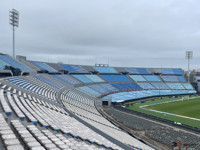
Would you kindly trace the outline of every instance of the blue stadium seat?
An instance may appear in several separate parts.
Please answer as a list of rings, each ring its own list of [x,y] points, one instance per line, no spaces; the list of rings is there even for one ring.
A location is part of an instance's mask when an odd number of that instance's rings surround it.
[[[82,66],[74,65],[60,64],[61,68],[62,67],[66,70],[73,73],[87,73],[87,72],[84,68],[80,67]]]
[[[181,70],[183,69],[173,69],[174,74],[181,75],[183,75],[185,73]]]
[[[74,75],[72,76],[79,80],[83,82],[84,83],[90,83],[94,82],[87,77],[88,76],[82,75]]]
[[[4,66],[9,66],[11,65],[1,59],[0,62],[0,68],[3,69],[6,67]]]
[[[73,76],[67,75],[51,75],[52,77],[62,82],[63,83],[67,84],[68,85],[74,85],[82,83],[80,82],[72,77]]]
[[[30,71],[30,69],[18,62],[9,56],[7,55],[0,54],[0,68],[3,69],[4,69],[5,66],[11,66],[15,68],[18,68],[23,71]]]
[[[114,68],[110,67],[92,67],[95,69],[99,72],[102,73],[118,73]]]
[[[62,86],[54,82],[53,82],[45,77],[41,75],[34,75],[35,78],[49,85],[58,89],[62,88]]]
[[[180,84],[182,83],[165,83],[169,86],[167,87],[170,87],[170,89],[186,89]]]
[[[94,90],[102,94],[110,93],[107,91],[109,90],[107,90],[101,86],[99,85],[91,85],[87,86]]]
[[[142,88],[135,83],[124,83],[125,87],[126,86],[131,90],[138,90]]]
[[[108,91],[108,94],[110,92],[114,92],[119,91],[119,89],[115,87],[110,84],[100,84],[101,87]]]
[[[159,77],[156,75],[144,75],[143,77],[148,81],[161,81]]]
[[[156,88],[149,83],[137,83],[141,88],[146,89],[154,89]]]
[[[31,62],[34,64],[38,67],[42,69],[46,70],[50,72],[57,72],[57,71],[45,63],[41,62],[37,62],[33,61]]]
[[[119,81],[111,75],[100,75],[103,79],[109,82],[114,82]]]
[[[137,82],[138,81],[146,81],[146,79],[141,75],[129,75],[129,77],[133,79],[133,80]]]
[[[185,89],[189,90],[193,90],[194,89],[190,83],[182,83],[182,84],[185,88]]]
[[[161,95],[159,96],[171,95],[188,94],[196,93],[195,90],[168,90],[164,89],[166,90],[151,90],[135,91],[125,92],[115,93],[108,95],[102,98],[105,99],[112,99],[112,102],[122,102],[127,100],[143,98],[147,97],[156,96]]]
[[[118,89],[120,90],[118,91],[123,91],[130,90],[128,87],[121,83],[117,84],[110,84],[113,86]]]
[[[161,70],[162,74],[171,74],[180,75],[184,74],[182,70],[181,69],[167,68],[162,68]]]
[[[85,75],[87,78],[94,82],[106,82],[98,76],[96,75]]]
[[[87,86],[85,86],[77,88],[78,90],[84,92],[84,93],[94,97],[97,97],[101,95],[100,93],[94,90]]]
[[[138,74],[150,74],[148,70],[144,68],[126,68],[126,69],[129,73]]]
[[[178,78],[176,77],[178,76],[166,75],[162,75],[161,78],[166,82],[179,82]]]
[[[167,68],[162,68],[161,70],[162,74],[174,74],[173,69]]]
[[[157,83],[150,83],[157,89],[169,89],[169,87],[166,87],[168,86],[164,83],[159,83],[155,82]]]
[[[177,76],[180,82],[186,82],[185,78],[182,76]]]
[[[125,75],[111,75],[119,81],[132,81]]]

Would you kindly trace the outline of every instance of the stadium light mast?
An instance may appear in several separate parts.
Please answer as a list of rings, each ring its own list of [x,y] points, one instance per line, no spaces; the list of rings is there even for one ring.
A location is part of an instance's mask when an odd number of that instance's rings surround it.
[[[17,10],[13,9],[9,11],[9,23],[12,27],[13,33],[13,58],[15,58],[15,27],[18,27],[19,23],[19,12]]]
[[[186,51],[186,58],[188,61],[188,84],[190,81],[190,61],[193,57],[193,51]]]

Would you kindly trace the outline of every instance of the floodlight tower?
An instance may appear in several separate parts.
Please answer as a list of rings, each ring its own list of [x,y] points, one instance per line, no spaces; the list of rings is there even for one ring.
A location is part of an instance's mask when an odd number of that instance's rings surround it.
[[[13,9],[9,11],[9,23],[12,27],[13,33],[13,58],[15,58],[15,27],[18,27],[19,23],[19,12],[17,10]]]
[[[188,61],[188,84],[190,81],[190,77],[189,79],[190,73],[190,61],[193,57],[193,51],[186,51],[186,58]]]

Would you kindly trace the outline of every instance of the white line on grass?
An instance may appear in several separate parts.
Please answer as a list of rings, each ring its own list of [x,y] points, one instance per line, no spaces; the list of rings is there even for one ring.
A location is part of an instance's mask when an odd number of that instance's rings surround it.
[[[198,97],[187,98],[189,99],[183,99],[183,96],[182,99],[168,101],[156,103],[154,104],[144,105],[139,107],[142,109],[147,110],[154,112],[161,113],[165,115],[167,115],[167,114],[172,116],[176,116],[189,119],[196,120],[196,121],[200,121],[200,119],[189,117],[176,114],[165,112],[156,110],[150,109],[145,108],[145,107],[150,106],[161,104],[175,102],[187,100],[198,98],[200,97],[200,96],[196,96]]]

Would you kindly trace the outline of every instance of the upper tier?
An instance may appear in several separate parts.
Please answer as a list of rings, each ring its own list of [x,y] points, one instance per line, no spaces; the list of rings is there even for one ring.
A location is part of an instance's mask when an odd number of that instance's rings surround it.
[[[35,61],[30,61],[26,60],[26,57],[20,56],[17,57],[17,60],[8,55],[4,54],[0,54],[0,69],[5,70],[6,65],[7,66],[11,66],[15,68],[17,68],[24,72],[35,72],[39,71],[54,72],[54,73],[64,71],[70,73],[79,73],[84,74],[88,73],[103,74],[116,74],[145,75],[152,75],[156,74],[156,75],[160,74],[165,75],[183,75],[184,73],[182,69],[180,68],[143,68],[123,67],[112,67],[92,66],[76,65],[68,64],[50,63]],[[145,76],[146,80],[155,80],[155,76]],[[123,77],[118,77],[122,78],[116,80],[121,80]],[[122,80],[130,80],[125,78]],[[117,75],[113,78],[118,78]]]
[[[126,74],[135,75],[152,75],[156,74],[156,75],[160,74],[165,75],[183,75],[184,73],[182,69],[180,68],[144,68],[124,67],[119,67],[99,66],[95,66],[75,65],[71,64],[53,63],[42,62],[36,61],[32,61],[26,60],[26,57],[21,56],[17,57],[18,61],[7,55],[1,54],[0,57],[1,65],[0,63],[0,68],[3,69],[6,65],[13,66],[13,67],[21,69],[22,71],[26,71],[30,72],[34,70],[35,72],[39,71],[54,72],[54,73],[59,72],[78,73],[85,74],[89,73],[98,74]],[[155,80],[156,79],[152,76],[146,76],[147,78],[146,77],[147,81],[150,78]]]

